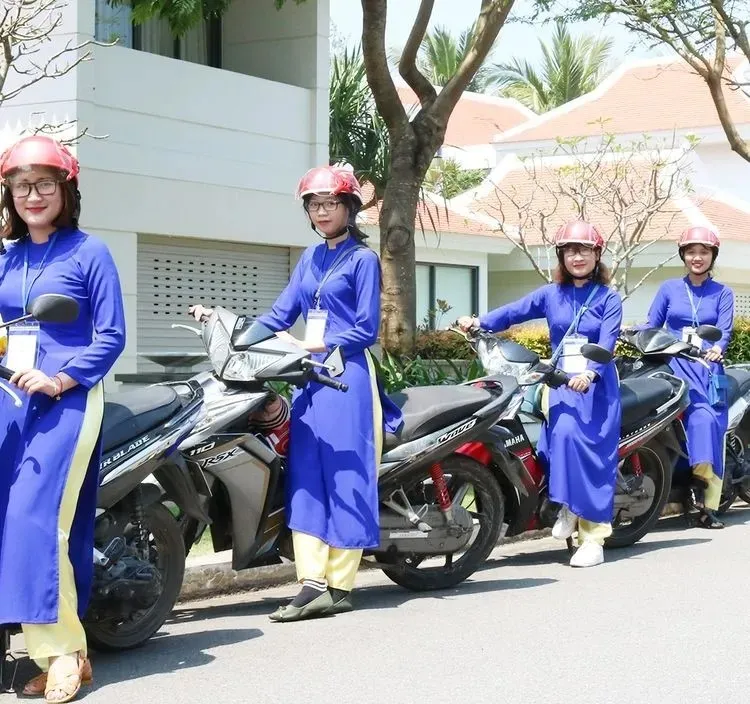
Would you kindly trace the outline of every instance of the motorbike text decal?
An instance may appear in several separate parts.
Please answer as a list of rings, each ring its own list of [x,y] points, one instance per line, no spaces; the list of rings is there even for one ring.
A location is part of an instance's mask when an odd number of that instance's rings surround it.
[[[218,454],[214,456],[200,461],[199,465],[202,469],[219,464],[233,457],[242,451],[240,447],[235,447],[230,450]]]
[[[473,427],[477,423],[477,418],[473,418],[451,431],[444,434],[437,439],[437,445],[448,441],[454,438],[458,435]]]

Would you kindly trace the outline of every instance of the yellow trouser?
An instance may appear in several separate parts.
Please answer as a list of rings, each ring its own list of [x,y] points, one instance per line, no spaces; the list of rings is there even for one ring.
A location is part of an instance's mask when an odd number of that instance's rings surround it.
[[[359,549],[341,549],[331,547],[323,541],[316,537],[305,533],[294,531],[292,535],[294,549],[297,578],[300,583],[305,579],[309,579],[327,583],[331,588],[352,591],[363,551]]]
[[[723,485],[723,480],[716,475],[713,470],[713,465],[710,463],[698,463],[692,469],[693,476],[701,479],[707,483],[704,500],[705,508],[711,511],[716,511],[719,507]]]
[[[103,414],[103,392],[101,384],[97,384],[88,393],[85,414],[62,497],[58,522],[59,597],[58,620],[55,624],[23,624],[22,628],[29,656],[44,671],[48,670],[49,658],[81,652],[84,657],[87,653],[86,635],[78,615],[78,601],[73,568],[68,555],[68,539],[77,506],[79,495],[100,431]]]
[[[595,523],[579,517],[578,526],[578,541],[580,546],[586,540],[594,541],[602,546],[605,539],[612,534],[612,530],[611,523]],[[544,386],[542,390],[541,404],[541,409],[545,419],[549,419],[549,387]]]

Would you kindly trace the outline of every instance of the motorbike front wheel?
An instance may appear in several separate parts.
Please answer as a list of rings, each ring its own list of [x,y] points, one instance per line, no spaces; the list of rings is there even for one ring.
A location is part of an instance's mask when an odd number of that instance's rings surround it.
[[[655,439],[640,448],[625,460],[621,471],[625,481],[637,479],[637,472],[648,477],[654,488],[649,494],[651,502],[646,510],[628,521],[623,521],[616,513],[614,522],[612,535],[605,540],[605,548],[612,548],[629,546],[639,541],[655,526],[661,516],[670,493],[672,477],[672,468],[669,458],[664,449]],[[638,465],[633,463],[633,455],[637,455],[639,460]],[[639,466],[639,471],[634,468]]]
[[[734,448],[737,453],[739,460],[743,463],[743,469],[750,460],[747,455],[750,450],[750,432],[743,424],[734,431]],[[736,485],[738,497],[747,504],[750,504],[750,477],[745,476],[741,483]],[[725,462],[725,473],[727,466]]]
[[[161,577],[161,591],[155,603],[149,609],[132,611],[126,618],[95,621],[85,621],[84,625],[89,645],[98,651],[118,651],[134,648],[143,644],[162,627],[174,607],[180,592],[184,575],[186,555],[182,534],[177,520],[163,505],[156,503],[145,508],[144,526],[149,535],[149,562],[159,570]]]
[[[504,518],[504,500],[501,488],[491,471],[479,463],[468,458],[454,455],[441,462],[452,502],[465,508],[472,516],[475,528],[466,550],[454,561],[455,555],[427,556],[401,553],[396,555],[377,553],[378,562],[391,562],[394,568],[382,568],[387,577],[400,586],[413,591],[424,591],[450,588],[464,581],[476,571],[486,559],[498,541]],[[413,507],[428,505],[432,506],[437,503],[428,469],[417,469],[406,477],[402,486]],[[443,565],[434,565],[437,560],[442,561]]]

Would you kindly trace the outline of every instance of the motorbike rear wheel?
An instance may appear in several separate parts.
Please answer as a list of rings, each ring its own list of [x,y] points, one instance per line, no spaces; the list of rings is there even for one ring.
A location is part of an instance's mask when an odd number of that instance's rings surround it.
[[[619,525],[615,522],[612,535],[605,540],[605,548],[625,547],[634,544],[642,538],[656,525],[662,513],[669,496],[672,478],[672,468],[668,455],[662,446],[657,441],[653,440],[635,451],[639,457],[643,473],[648,475],[654,484],[654,493],[651,506],[642,514],[633,518],[631,522],[625,525]],[[629,457],[625,462],[622,471],[627,477],[629,469],[632,476],[632,464]]]
[[[740,455],[745,463],[750,462],[750,457],[747,456],[750,451],[750,431],[746,427],[740,426],[733,432],[736,438],[741,447],[741,451]],[[737,496],[747,504],[750,504],[750,481],[747,477],[743,482],[737,486]]]
[[[500,485],[489,469],[469,458],[453,455],[441,463],[448,485],[451,498],[455,503],[458,493],[468,498],[460,502],[472,515],[478,528],[472,542],[457,561],[453,563],[453,555],[439,557],[445,562],[441,567],[427,564],[436,558],[426,558],[421,555],[375,553],[379,563],[393,562],[394,568],[383,568],[383,573],[396,584],[413,591],[424,591],[450,588],[464,581],[478,569],[498,542],[504,519],[504,499]],[[429,470],[423,468],[415,470],[403,482],[404,491],[409,495],[413,487],[430,480]]]
[[[145,510],[145,528],[151,536],[151,555],[161,573],[161,592],[157,600],[150,608],[135,614],[130,619],[93,621],[83,621],[89,645],[99,651],[120,651],[140,646],[150,639],[163,625],[174,607],[180,592],[184,575],[186,555],[182,534],[177,520],[163,505],[156,503],[148,506]]]

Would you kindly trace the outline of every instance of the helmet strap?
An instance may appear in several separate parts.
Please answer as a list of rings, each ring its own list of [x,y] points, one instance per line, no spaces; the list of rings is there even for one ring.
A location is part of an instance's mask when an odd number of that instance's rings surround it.
[[[323,239],[327,241],[337,239],[341,237],[346,234],[350,234],[350,229],[348,224],[335,234],[331,235],[327,235],[318,230],[312,222],[310,222],[311,228],[321,239]]]

